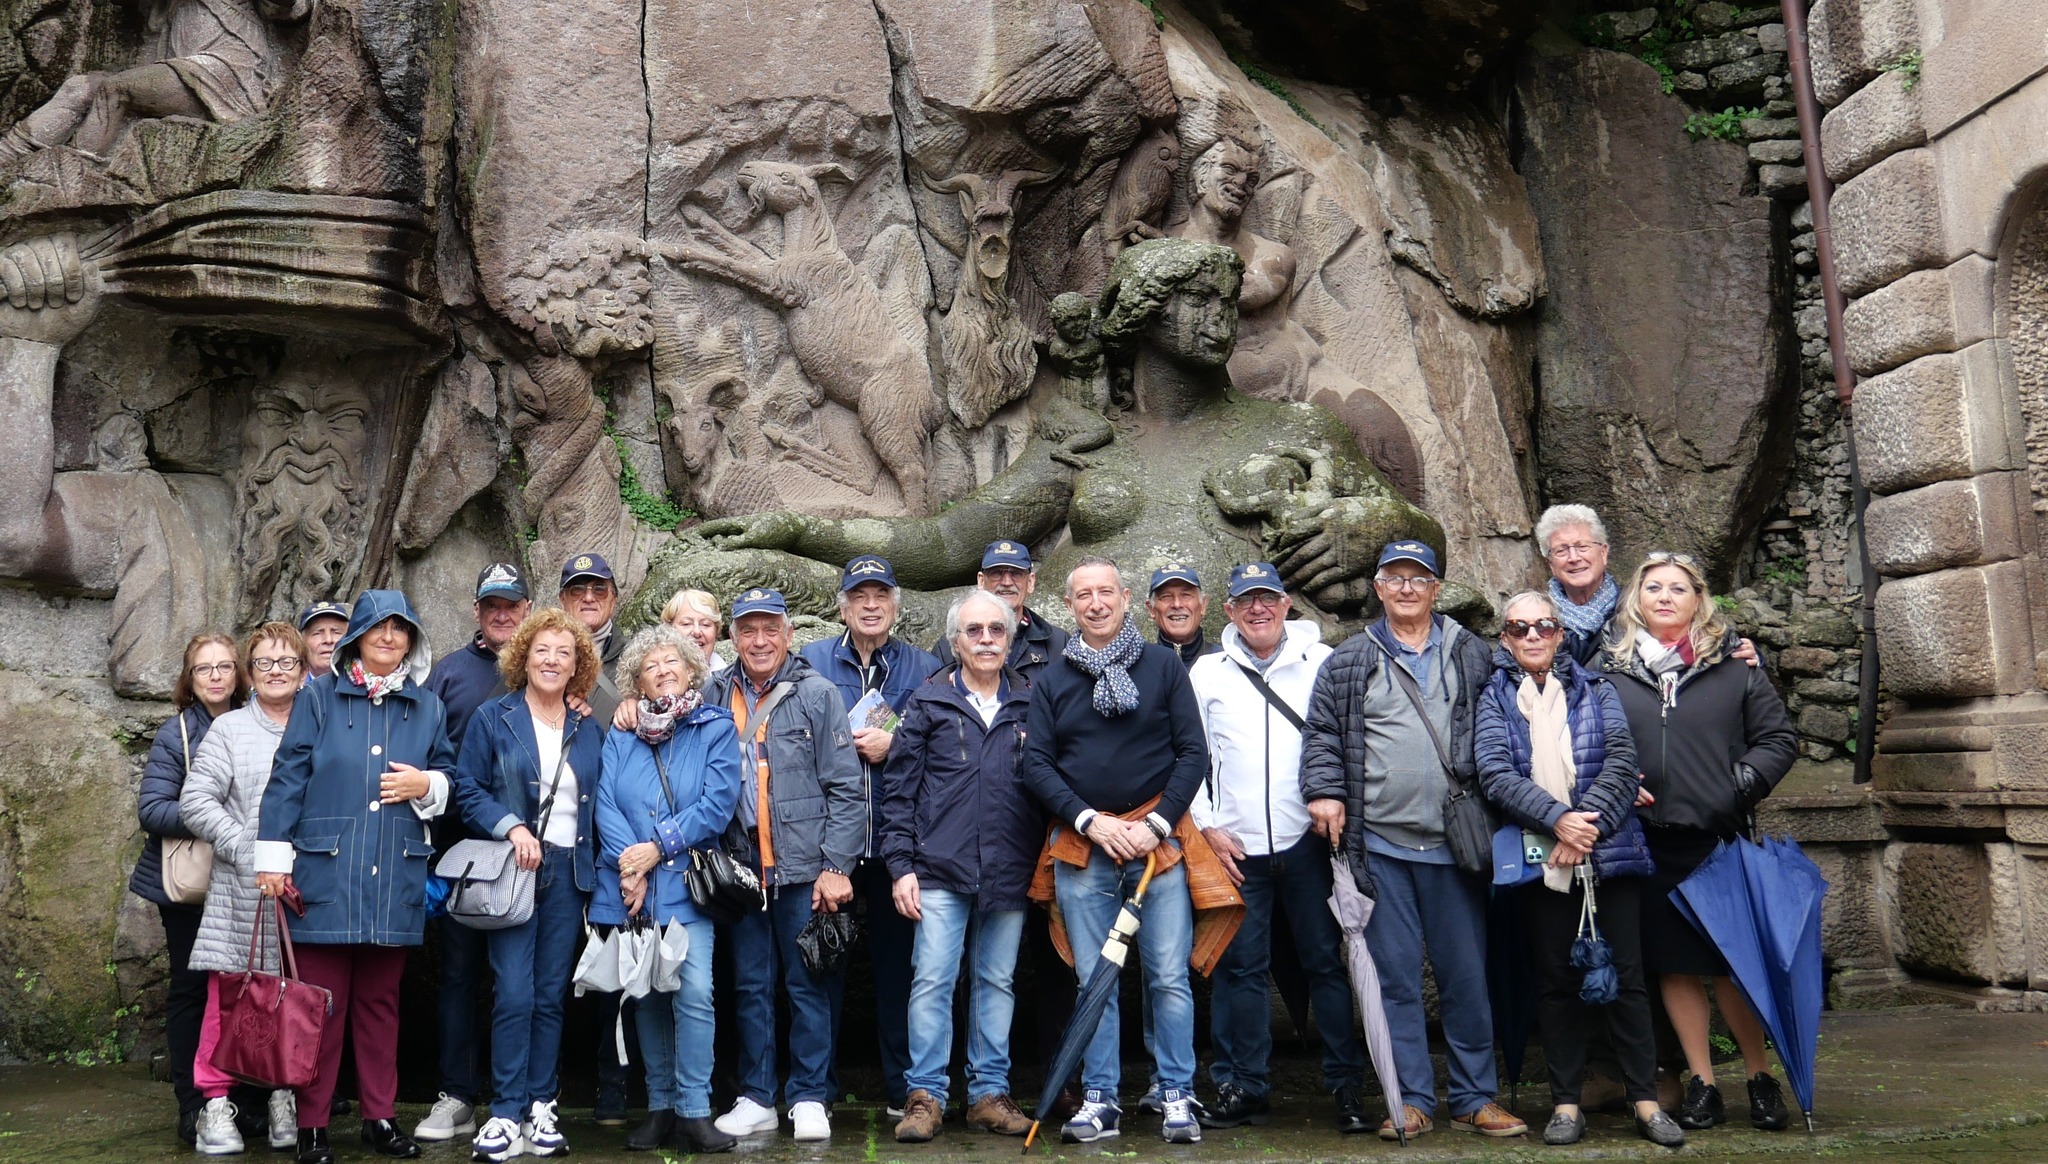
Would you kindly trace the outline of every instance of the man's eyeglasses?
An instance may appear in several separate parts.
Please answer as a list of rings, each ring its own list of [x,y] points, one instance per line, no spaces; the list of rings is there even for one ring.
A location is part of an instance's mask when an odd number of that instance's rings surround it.
[[[1375,577],[1375,582],[1393,591],[1410,592],[1425,590],[1440,584],[1438,579],[1426,576],[1401,576],[1379,575]]]
[[[985,638],[1000,640],[1008,637],[1008,630],[1003,623],[972,623],[964,625],[960,628],[961,636],[973,641]]]
[[[593,599],[606,597],[612,593],[612,584],[607,582],[591,582],[574,584],[564,589],[563,593],[579,598]]]
[[[1277,608],[1287,601],[1286,595],[1268,590],[1255,590],[1239,597],[1227,599],[1227,604],[1240,609],[1249,609],[1257,607]]]
[[[1548,556],[1554,560],[1563,560],[1574,557],[1588,557],[1597,550],[1606,548],[1604,543],[1574,543],[1565,545],[1551,547]]]
[[[300,666],[300,660],[294,656],[272,658],[258,657],[251,660],[251,667],[258,672],[267,672],[276,671],[289,674]]]
[[[231,662],[221,662],[213,664],[195,664],[190,669],[190,673],[193,677],[203,679],[233,674],[236,665]]]
[[[1534,621],[1520,620],[1506,620],[1503,624],[1503,632],[1506,637],[1516,639],[1527,637],[1533,630],[1540,639],[1548,639],[1562,633],[1562,625],[1556,618],[1545,617]]]

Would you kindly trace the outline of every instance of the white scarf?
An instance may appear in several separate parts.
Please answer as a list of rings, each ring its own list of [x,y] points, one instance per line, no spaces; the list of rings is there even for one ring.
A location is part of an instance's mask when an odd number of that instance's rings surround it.
[[[1675,709],[1679,682],[1687,668],[1678,645],[1665,646],[1646,630],[1638,629],[1636,633],[1636,653],[1646,668],[1657,678],[1663,707]]]
[[[1524,674],[1517,691],[1517,707],[1529,725],[1531,749],[1531,779],[1541,789],[1568,808],[1572,806],[1576,772],[1570,741],[1570,731],[1563,683],[1554,674],[1540,688],[1531,676]],[[1546,888],[1563,893],[1571,892],[1573,870],[1546,865],[1543,878]]]

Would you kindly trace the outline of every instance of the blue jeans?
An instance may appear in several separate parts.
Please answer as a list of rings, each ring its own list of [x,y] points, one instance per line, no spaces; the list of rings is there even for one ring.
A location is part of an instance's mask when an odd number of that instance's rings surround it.
[[[649,1112],[671,1110],[683,1118],[710,1117],[710,1087],[714,1053],[715,1013],[712,998],[712,966],[715,926],[706,919],[686,924],[689,940],[678,992],[654,992],[636,1001],[639,1046],[645,1062]]]
[[[1009,1039],[1014,1009],[1013,979],[1024,920],[1024,910],[988,911],[975,908],[975,895],[936,889],[920,889],[921,922],[916,923],[908,1022],[912,1066],[906,1078],[907,1089],[929,1091],[943,1107],[948,1096],[948,1063],[953,1037],[953,999],[964,947],[971,936],[973,953],[967,1057],[968,1098],[972,1102],[1009,1092]]]
[[[1486,886],[1452,866],[1405,861],[1374,853],[1370,867],[1378,896],[1365,936],[1381,979],[1382,997],[1406,1102],[1427,1113],[1436,1110],[1433,1066],[1429,1053],[1422,997],[1422,973],[1425,950],[1438,988],[1442,1026],[1448,1048],[1449,1110],[1453,1116],[1468,1115],[1495,1099],[1496,1079],[1490,1001],[1486,978]]]
[[[1195,1068],[1193,999],[1189,979],[1193,932],[1193,914],[1183,862],[1154,878],[1143,907],[1135,947],[1142,964],[1154,1020],[1154,1055],[1162,1087],[1191,1092]],[[1077,977],[1084,988],[1101,960],[1101,950],[1121,905],[1143,875],[1143,863],[1137,860],[1120,866],[1097,848],[1084,868],[1055,862],[1056,894],[1073,952]],[[1118,1000],[1113,993],[1083,1056],[1083,1086],[1115,1097],[1120,1081]]]
[[[538,874],[533,917],[519,926],[485,932],[496,986],[492,1028],[493,1117],[521,1118],[534,1102],[555,1100],[564,1009],[588,896],[574,885],[574,850],[547,844]]]
[[[441,1091],[472,1105],[483,1095],[477,1012],[480,1001],[489,995],[489,953],[486,933],[458,923],[444,914],[439,920],[441,964],[438,1015]]]
[[[813,976],[805,967],[795,939],[811,919],[812,884],[803,883],[771,889],[767,910],[752,913],[729,926],[725,938],[732,943],[735,971],[735,1014],[742,1051],[739,1072],[740,1093],[767,1107],[776,1107],[777,1083],[776,997],[778,985],[788,996],[790,1007],[789,1077],[784,1091],[789,1105],[807,1101],[830,1102],[829,1077],[832,1060],[832,976]]]
[[[1269,976],[1274,918],[1284,909],[1310,989],[1311,1009],[1323,1047],[1323,1087],[1328,1091],[1362,1082],[1366,1057],[1355,1027],[1353,996],[1340,953],[1344,938],[1328,905],[1333,881],[1328,845],[1311,834],[1283,853],[1239,860],[1246,910],[1243,922],[1219,961],[1212,992],[1212,1032],[1216,1054],[1210,1071],[1217,1085],[1234,1084],[1253,1096],[1267,1095],[1272,1026]]]

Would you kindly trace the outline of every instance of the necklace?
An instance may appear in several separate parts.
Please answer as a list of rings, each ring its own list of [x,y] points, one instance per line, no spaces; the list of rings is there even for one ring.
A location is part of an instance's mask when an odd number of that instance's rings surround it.
[[[563,725],[566,713],[566,705],[552,717],[548,716],[529,699],[527,702],[530,712],[537,721],[553,730],[560,730]]]

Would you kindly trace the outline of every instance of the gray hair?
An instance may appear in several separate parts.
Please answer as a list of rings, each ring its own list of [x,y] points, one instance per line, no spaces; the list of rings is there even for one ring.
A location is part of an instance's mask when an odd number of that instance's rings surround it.
[[[1532,601],[1541,603],[1546,609],[1550,617],[1556,618],[1560,614],[1557,605],[1552,596],[1545,591],[1530,589],[1513,594],[1506,599],[1500,609],[1501,619],[1505,621],[1510,611],[1522,603]]]
[[[706,663],[696,644],[670,623],[656,622],[643,628],[635,634],[624,649],[615,667],[615,677],[621,690],[639,693],[638,681],[647,656],[662,648],[674,648],[690,674],[684,685],[690,689],[701,689],[708,674]]]
[[[971,589],[952,602],[945,617],[945,633],[949,641],[959,638],[962,633],[962,617],[964,610],[969,604],[977,601],[986,602],[1001,613],[1007,640],[1014,640],[1018,623],[1017,616],[1008,603],[991,593],[977,589]]]
[[[1106,567],[1112,570],[1116,578],[1118,590],[1128,590],[1129,586],[1125,580],[1117,563],[1109,558],[1096,555],[1083,556],[1069,571],[1063,590],[1065,596],[1072,597],[1072,578],[1082,569],[1089,568]]]
[[[1550,551],[1551,538],[1560,531],[1576,526],[1583,526],[1589,529],[1593,541],[1603,546],[1609,543],[1608,534],[1599,516],[1591,507],[1575,504],[1559,504],[1547,508],[1538,519],[1535,529],[1535,538],[1540,552],[1547,557]]]
[[[837,605],[843,609],[848,603],[849,597],[855,587],[840,590],[837,599]],[[901,587],[894,585],[887,587],[889,598],[900,606],[901,602]]]

